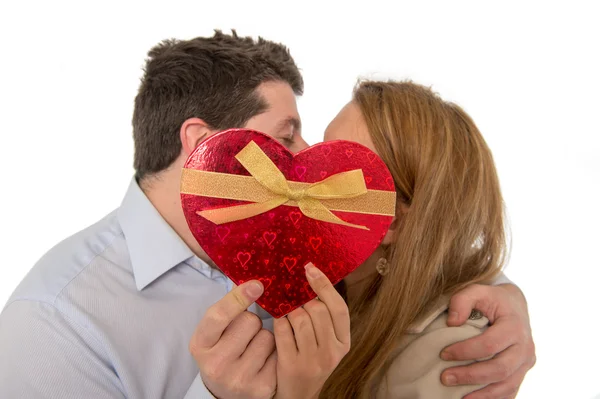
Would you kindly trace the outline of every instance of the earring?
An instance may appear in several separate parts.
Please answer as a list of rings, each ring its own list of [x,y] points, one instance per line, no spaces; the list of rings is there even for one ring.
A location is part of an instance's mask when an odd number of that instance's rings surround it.
[[[382,257],[377,261],[376,268],[377,272],[382,276],[384,276],[388,274],[389,270],[388,261],[387,259]]]

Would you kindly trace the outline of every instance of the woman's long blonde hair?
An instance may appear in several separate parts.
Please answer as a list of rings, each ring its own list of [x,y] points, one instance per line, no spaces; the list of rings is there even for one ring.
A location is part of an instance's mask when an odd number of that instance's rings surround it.
[[[385,82],[363,81],[354,90],[354,101],[360,108],[377,151],[388,167],[394,179],[399,202],[408,210],[399,215],[399,223],[392,243],[387,250],[390,270],[384,278],[376,273],[369,287],[358,300],[350,303],[352,326],[352,348],[325,384],[320,397],[345,399],[370,397],[372,387],[400,337],[412,323],[425,315],[433,304],[444,295],[450,295],[470,284],[489,281],[500,272],[507,251],[504,226],[504,208],[498,179],[492,155],[480,132],[470,117],[457,105],[443,100],[428,88],[411,82]]]

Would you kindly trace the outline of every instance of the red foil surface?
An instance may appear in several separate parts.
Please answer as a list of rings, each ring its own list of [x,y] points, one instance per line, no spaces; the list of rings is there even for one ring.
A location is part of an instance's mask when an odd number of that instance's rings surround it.
[[[257,303],[274,317],[279,318],[316,297],[305,276],[304,265],[310,262],[324,272],[334,285],[363,263],[379,246],[394,218],[389,216],[333,211],[335,215],[347,222],[368,227],[368,231],[315,220],[307,217],[296,207],[282,205],[266,213],[243,220],[217,225],[197,215],[197,211],[232,206],[246,203],[240,201],[181,194],[183,210],[192,233],[200,245],[222,272],[238,285],[256,278],[264,284],[265,291]],[[282,172],[287,180],[310,183],[317,182],[338,173],[362,168],[367,189],[394,191],[393,179],[385,164],[376,154],[360,144],[347,141],[334,141],[317,144],[296,154],[290,152],[276,140],[265,134],[245,129],[233,129],[212,136],[199,145],[187,160],[184,168],[250,176],[234,156],[253,140]]]

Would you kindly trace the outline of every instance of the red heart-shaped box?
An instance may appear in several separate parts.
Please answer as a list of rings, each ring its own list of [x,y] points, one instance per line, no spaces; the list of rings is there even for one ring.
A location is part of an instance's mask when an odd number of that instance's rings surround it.
[[[393,220],[393,215],[387,214],[333,211],[334,215],[348,223],[365,226],[367,230],[311,219],[301,212],[298,206],[281,205],[262,214],[218,225],[199,215],[199,211],[231,207],[249,202],[201,195],[184,190],[184,181],[182,176],[182,207],[189,226],[198,243],[219,268],[237,285],[252,279],[259,279],[266,289],[257,303],[274,317],[281,317],[317,296],[309,286],[303,267],[310,262],[324,272],[333,284],[337,283],[366,260],[380,244]],[[362,170],[366,188],[389,196],[395,192],[392,176],[383,161],[369,149],[357,143],[346,141],[334,141],[321,143],[294,154],[269,135],[246,129],[231,129],[208,138],[195,149],[184,165],[184,170],[200,171],[249,176],[250,174],[235,156],[253,140],[283,174],[287,181],[310,183],[319,182],[333,175],[358,169]],[[193,186],[196,182],[186,182]]]

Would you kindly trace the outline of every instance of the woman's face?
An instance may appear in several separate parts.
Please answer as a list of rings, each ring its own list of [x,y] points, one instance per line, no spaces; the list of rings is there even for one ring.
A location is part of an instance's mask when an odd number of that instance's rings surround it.
[[[363,145],[376,152],[361,111],[356,103],[350,102],[342,109],[325,130],[324,141],[339,140],[344,140],[353,141]]]
[[[329,125],[326,130],[324,137],[324,141],[339,140],[344,140],[353,141],[363,145],[376,152],[366,124],[359,108],[354,102],[350,102],[342,109]],[[348,295],[353,296],[362,289],[359,283],[366,280],[366,278],[376,272],[375,267],[376,262],[381,256],[379,249],[371,257],[344,279],[347,285]],[[392,235],[389,231],[383,242],[385,244],[390,242]]]

